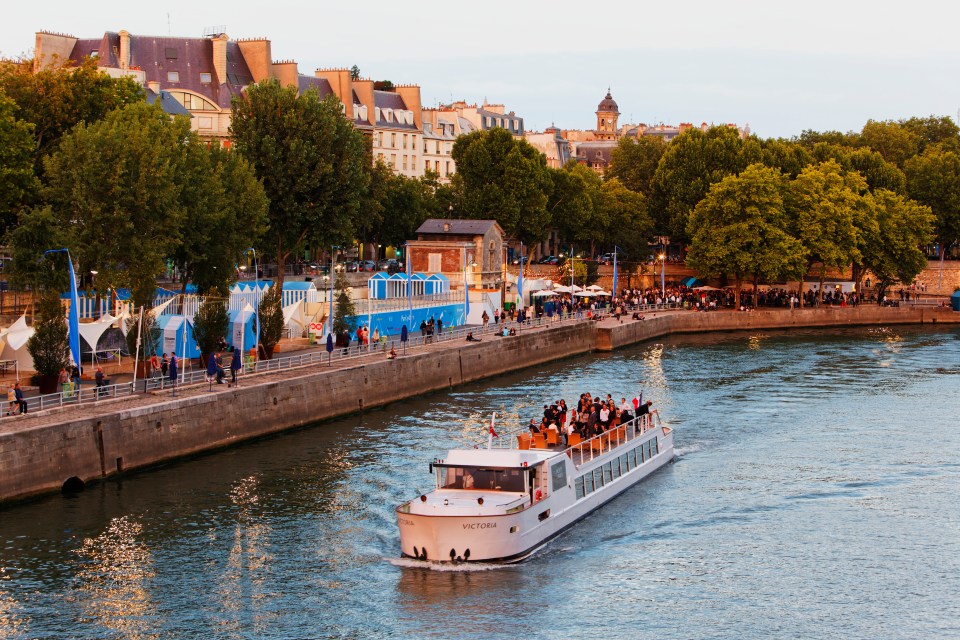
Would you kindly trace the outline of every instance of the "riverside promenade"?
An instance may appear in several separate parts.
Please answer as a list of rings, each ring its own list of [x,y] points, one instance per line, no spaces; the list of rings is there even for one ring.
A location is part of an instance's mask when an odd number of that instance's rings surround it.
[[[646,314],[646,320],[569,321],[522,329],[518,336],[496,337],[487,332],[479,343],[448,339],[421,346],[391,361],[380,352],[348,360],[246,376],[239,387],[196,385],[177,388],[177,398],[167,391],[129,396],[93,405],[78,405],[0,421],[0,503],[57,491],[66,485],[75,487],[153,465],[354,412],[567,357],[595,351],[608,351],[671,334],[745,330],[912,324],[960,324],[960,313],[933,307],[892,308],[858,307],[738,312],[661,311]]]

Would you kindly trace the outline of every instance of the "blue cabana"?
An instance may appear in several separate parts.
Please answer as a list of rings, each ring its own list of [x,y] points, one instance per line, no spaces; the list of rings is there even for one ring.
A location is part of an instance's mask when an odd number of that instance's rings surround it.
[[[377,272],[368,279],[368,297],[371,299],[385,299],[389,296],[387,295],[389,278],[384,272]]]
[[[283,283],[282,300],[282,306],[285,307],[291,304],[307,299],[310,291],[316,291],[316,287],[313,281],[291,281]]]
[[[230,332],[227,338],[228,343],[235,348],[244,351],[249,351],[256,343],[256,316],[254,311],[250,306],[246,306],[242,309],[228,312],[229,320]]]
[[[450,286],[449,279],[444,275],[437,273],[432,273],[424,279],[424,295],[431,295],[449,292]]]
[[[156,322],[161,332],[161,338],[157,347],[157,355],[176,353],[178,357],[194,358],[199,357],[200,353],[194,338],[192,321],[181,315],[161,315]],[[184,332],[184,322],[186,322],[186,328]],[[186,343],[186,351],[183,350]]]

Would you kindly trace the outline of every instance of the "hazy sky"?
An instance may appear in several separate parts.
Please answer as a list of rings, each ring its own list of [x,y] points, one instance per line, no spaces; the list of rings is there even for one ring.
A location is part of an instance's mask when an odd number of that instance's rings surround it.
[[[960,39],[956,35],[960,4],[932,0],[860,2],[813,0],[803,2],[678,0],[670,3],[620,2],[433,2],[385,1],[296,3],[288,0],[212,2],[119,3],[114,6],[49,0],[39,5],[21,1],[4,7],[0,35],[0,56],[31,55],[36,31],[45,30],[92,38],[121,28],[140,35],[200,36],[207,27],[223,26],[231,38],[268,37],[275,59],[294,59],[307,75],[318,67],[359,66],[364,76],[421,86],[424,106],[455,98],[502,103],[525,118],[527,130],[539,130],[553,123],[564,128],[594,128],[596,107],[609,85],[621,111],[621,123],[746,122],[760,137],[797,136],[803,129],[858,131],[868,119],[890,119],[929,114],[957,116],[960,105]]]

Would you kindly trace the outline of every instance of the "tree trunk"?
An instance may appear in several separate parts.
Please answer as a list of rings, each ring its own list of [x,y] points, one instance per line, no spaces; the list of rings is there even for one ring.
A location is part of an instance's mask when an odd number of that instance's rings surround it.
[[[758,278],[755,273],[752,280],[753,288],[753,308],[757,310],[758,304]]]
[[[736,274],[735,279],[735,306],[738,311],[741,305],[741,300],[742,278],[740,274]]]
[[[285,255],[283,251],[283,246],[282,241],[278,236],[276,256],[277,268],[277,275],[276,282],[281,288],[284,280],[285,262]],[[263,262],[258,259],[255,269]],[[331,273],[331,278],[334,276]]]

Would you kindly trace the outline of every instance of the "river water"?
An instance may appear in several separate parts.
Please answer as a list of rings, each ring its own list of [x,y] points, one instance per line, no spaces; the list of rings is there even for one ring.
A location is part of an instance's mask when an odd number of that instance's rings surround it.
[[[75,497],[54,496],[0,510],[0,638],[828,638],[960,638],[960,330],[865,329],[688,336],[600,355],[573,358],[212,454],[98,485]],[[521,565],[434,570],[399,558],[393,507],[429,487],[428,462],[448,448],[485,439],[482,421],[495,409],[513,426],[538,414],[542,403],[562,397],[571,402],[583,391],[632,397],[640,388],[676,430],[677,460],[586,519]]]

